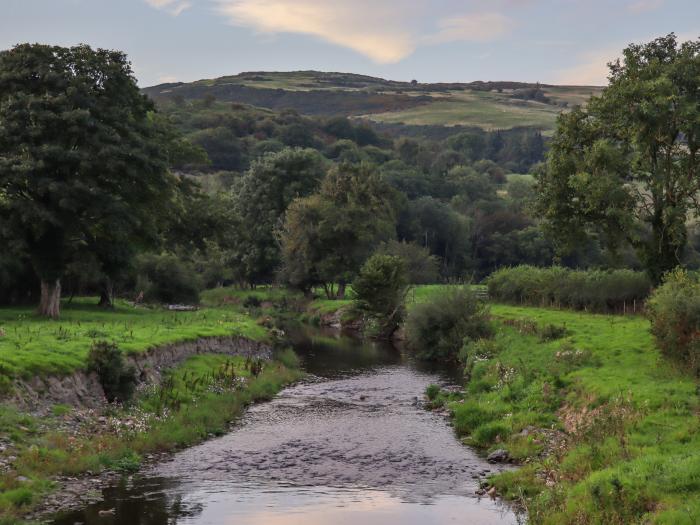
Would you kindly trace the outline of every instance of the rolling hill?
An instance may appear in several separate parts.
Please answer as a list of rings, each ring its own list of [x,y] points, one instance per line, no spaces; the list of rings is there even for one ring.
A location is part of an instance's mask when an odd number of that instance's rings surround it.
[[[592,95],[599,93],[602,88],[591,86],[559,86],[509,82],[429,83],[392,81],[364,75],[310,71],[291,72],[251,72],[188,83],[170,83],[144,88],[144,92],[161,104],[170,101],[211,98],[221,102],[235,102],[276,110],[291,108],[303,114],[325,116],[344,116],[366,119],[391,132],[397,133],[400,128],[425,127],[476,127],[488,131],[525,127],[537,129],[546,134],[552,133],[557,115],[571,106],[584,103]]]

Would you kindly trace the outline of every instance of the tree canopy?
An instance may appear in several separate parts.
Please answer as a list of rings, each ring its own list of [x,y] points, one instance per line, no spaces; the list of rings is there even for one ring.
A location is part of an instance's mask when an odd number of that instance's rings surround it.
[[[53,317],[59,314],[60,283],[68,264],[82,248],[101,240],[112,246],[135,242],[148,236],[159,216],[156,204],[169,198],[174,182],[168,171],[167,134],[154,123],[152,103],[140,93],[125,55],[119,51],[95,50],[83,45],[70,48],[24,44],[0,53],[0,210],[6,236],[22,246],[41,281],[40,313]]]
[[[588,106],[561,115],[548,158],[547,169],[538,179],[538,212],[545,218],[547,228],[562,245],[572,245],[591,232],[599,234],[611,248],[624,241],[633,247],[653,280],[659,282],[663,274],[680,264],[687,241],[687,220],[700,212],[698,165],[698,148],[700,144],[700,40],[679,43],[674,35],[670,34],[646,44],[628,46],[623,53],[623,60],[610,64],[610,83],[600,96],[591,98]]]

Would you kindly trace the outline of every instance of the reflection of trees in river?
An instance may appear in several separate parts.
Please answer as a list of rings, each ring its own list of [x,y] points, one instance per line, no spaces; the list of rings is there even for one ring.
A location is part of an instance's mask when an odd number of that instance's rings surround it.
[[[115,487],[105,489],[104,494],[105,501],[88,506],[86,509],[66,514],[54,521],[53,525],[72,525],[76,523],[82,523],[86,525],[110,525],[114,523],[123,523],[133,525],[175,525],[180,522],[180,518],[190,518],[200,515],[204,506],[200,503],[187,503],[183,501],[182,495],[174,492],[177,482],[170,480],[158,478],[152,478],[147,480],[133,479],[131,483],[125,478]]]

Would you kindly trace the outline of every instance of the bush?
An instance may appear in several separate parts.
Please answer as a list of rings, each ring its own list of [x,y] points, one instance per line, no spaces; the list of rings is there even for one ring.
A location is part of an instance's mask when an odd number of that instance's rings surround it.
[[[473,292],[466,288],[459,288],[450,290],[426,303],[416,305],[409,315],[406,325],[406,337],[407,347],[421,359],[430,360],[455,361],[465,341],[491,337],[492,333],[487,305],[478,299]]]
[[[434,401],[438,396],[439,395],[441,390],[438,384],[430,384],[426,389],[425,393],[427,397],[430,401]]]
[[[400,257],[404,264],[406,270],[408,282],[412,284],[427,284],[439,282],[439,259],[435,256],[430,254],[429,249],[414,243],[401,242],[392,240],[378,248],[378,253]]]
[[[463,345],[460,351],[459,358],[464,365],[464,374],[467,381],[471,380],[474,367],[478,361],[486,361],[494,357],[500,352],[500,348],[494,339],[480,339],[478,340],[466,340]]]
[[[489,295],[494,300],[510,303],[538,306],[553,306],[604,312],[619,311],[631,311],[635,306],[640,307],[651,291],[651,282],[645,273],[628,270],[612,270],[608,271],[594,270],[580,271],[558,267],[544,268],[523,265],[499,270],[490,275],[487,280]]]
[[[300,360],[298,356],[292,348],[285,348],[275,354],[275,359],[281,363],[286,367],[291,369],[295,369],[299,368],[300,364]]]
[[[111,402],[127,402],[133,394],[136,384],[136,372],[134,367],[126,365],[122,354],[115,344],[105,341],[96,341],[92,346],[88,355],[88,370],[97,373],[106,397]]]
[[[666,276],[663,284],[652,295],[648,302],[647,309],[652,326],[652,332],[656,339],[658,346],[665,355],[690,365],[696,373],[700,370],[700,284],[697,279],[681,269],[677,269]]]
[[[353,288],[356,308],[370,317],[377,325],[377,337],[388,338],[395,332],[405,315],[405,299],[407,288],[407,280],[404,262],[397,256],[375,254],[366,261],[353,283]]]
[[[260,308],[260,307],[262,303],[259,297],[258,297],[254,295],[248,295],[242,304],[244,308],[251,309]]]
[[[199,302],[199,293],[201,289],[199,276],[191,266],[172,254],[145,254],[140,257],[137,263],[138,280],[136,290],[143,291],[145,300],[150,302],[195,304]]]

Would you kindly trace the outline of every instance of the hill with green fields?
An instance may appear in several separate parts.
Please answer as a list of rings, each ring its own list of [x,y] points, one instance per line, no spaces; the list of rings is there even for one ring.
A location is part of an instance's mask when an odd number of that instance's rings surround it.
[[[584,103],[592,95],[598,94],[602,88],[589,86],[558,86],[513,82],[429,83],[392,81],[364,75],[310,71],[291,72],[251,72],[188,83],[169,83],[146,88],[142,90],[158,102],[181,101],[204,99],[241,103],[275,110],[290,109],[309,115],[356,117],[371,121],[388,131],[397,131],[397,126],[406,127],[431,126],[479,128],[488,131],[526,127],[540,130],[546,134],[552,131],[558,114],[573,106]]]

